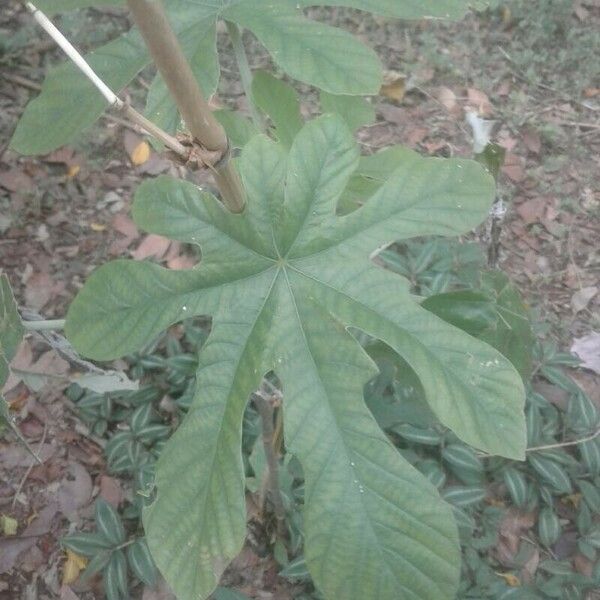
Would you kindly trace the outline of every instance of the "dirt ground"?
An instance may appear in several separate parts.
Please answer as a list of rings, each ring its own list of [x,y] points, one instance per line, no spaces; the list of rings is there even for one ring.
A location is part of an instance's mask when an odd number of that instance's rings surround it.
[[[379,52],[394,86],[374,100],[378,122],[358,132],[365,153],[399,142],[431,156],[471,156],[471,132],[465,121],[466,108],[496,122],[493,139],[506,149],[506,162],[501,173],[498,192],[508,208],[501,236],[500,265],[517,283],[545,329],[542,333],[568,351],[575,339],[600,329],[600,60],[600,40],[587,55],[577,47],[577,38],[600,31],[600,2],[573,1],[561,32],[541,30],[525,38],[520,14],[511,4],[453,25],[433,23],[399,24],[345,10],[314,11],[358,34]],[[133,153],[143,139],[115,115],[105,115],[84,139],[44,157],[20,157],[7,147],[14,128],[28,101],[36,95],[47,67],[57,61],[59,54],[13,0],[0,12],[0,270],[7,273],[20,306],[50,318],[62,318],[69,303],[92,269],[114,257],[153,258],[174,269],[190,266],[192,259],[179,244],[139,233],[128,214],[132,193],[141,179],[181,169],[153,152],[140,166],[132,164]],[[63,555],[56,541],[92,515],[92,499],[98,492],[115,500],[131,492],[124,483],[107,474],[99,440],[84,427],[62,394],[67,377],[77,367],[46,351],[44,344],[30,337],[17,357],[18,367],[38,377],[29,387],[14,378],[7,397],[19,417],[22,432],[42,456],[43,464],[34,466],[21,447],[0,439],[0,512],[18,520],[20,534],[10,539],[0,537],[0,599],[92,598],[95,590],[61,587]],[[292,598],[291,588],[282,588],[271,565],[248,552],[237,561],[232,578],[256,591],[256,598]],[[223,80],[218,102],[244,107],[229,46],[221,38]],[[104,32],[95,32],[95,42],[126,24],[119,12],[99,17]],[[597,380],[590,372],[579,372],[581,382],[600,405]],[[249,40],[252,66],[264,66],[269,60],[257,44]],[[532,47],[539,67],[532,72],[527,66]],[[85,41],[89,28],[77,26],[77,35]],[[148,80],[145,72],[137,82],[138,89]],[[308,113],[314,108],[310,101],[304,107]]]

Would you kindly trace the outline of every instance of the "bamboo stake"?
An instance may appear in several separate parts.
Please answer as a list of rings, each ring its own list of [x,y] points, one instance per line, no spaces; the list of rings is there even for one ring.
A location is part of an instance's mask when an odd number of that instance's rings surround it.
[[[73,63],[94,85],[112,107],[124,113],[129,120],[141,127],[145,131],[163,143],[177,154],[186,159],[189,155],[189,150],[175,138],[164,131],[135,110],[127,103],[121,100],[102,80],[91,67],[84,58],[52,22],[48,17],[31,2],[26,2],[25,6],[39,25],[45,30],[52,39],[64,52]]]
[[[238,213],[244,211],[245,195],[238,175],[229,159],[229,143],[223,128],[213,115],[205,99],[168,19],[160,0],[128,0],[128,4],[134,20],[142,35],[157,68],[164,80],[194,140],[200,144],[201,148],[217,154],[220,158],[211,166],[224,203],[229,210]]]

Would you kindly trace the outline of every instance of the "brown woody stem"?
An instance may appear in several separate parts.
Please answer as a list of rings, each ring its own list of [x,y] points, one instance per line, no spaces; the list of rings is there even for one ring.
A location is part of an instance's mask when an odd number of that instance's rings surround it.
[[[238,175],[229,159],[229,146],[227,137],[223,128],[215,118],[199,86],[168,19],[160,0],[128,0],[128,4],[134,20],[141,33],[153,59],[173,98],[193,138],[206,150],[219,153],[221,158],[216,163],[213,170],[216,183],[220,190],[223,202],[230,211],[238,213],[244,211],[245,195]]]
[[[275,450],[275,440],[273,418],[274,409],[270,401],[258,394],[255,394],[254,398],[256,406],[261,418],[263,443],[268,469],[268,485],[269,495],[273,508],[276,520],[277,534],[280,539],[286,538],[285,509],[279,486],[279,466],[278,457]]]

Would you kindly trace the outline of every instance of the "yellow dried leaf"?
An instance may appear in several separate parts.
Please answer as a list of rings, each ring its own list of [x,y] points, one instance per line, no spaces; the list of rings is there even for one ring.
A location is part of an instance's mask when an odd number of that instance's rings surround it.
[[[78,578],[79,574],[87,565],[87,559],[67,549],[66,552],[66,561],[63,570],[62,585],[68,585],[74,582]]]
[[[561,498],[561,501],[565,504],[571,503],[570,504],[576,509],[578,509],[582,497],[582,493],[573,493],[575,494],[567,495]]]
[[[13,518],[6,515],[0,515],[0,522],[2,527],[3,535],[8,536],[16,535],[18,527],[18,523],[16,519]]]
[[[130,158],[134,166],[138,166],[143,164],[149,159],[150,155],[150,146],[146,141],[142,141],[134,147],[130,154]]]
[[[504,579],[507,585],[511,587],[520,587],[521,583],[520,579],[515,575],[511,573],[502,573],[497,572],[495,574]]]
[[[380,94],[388,98],[397,102],[401,102],[404,98],[406,91],[406,77],[404,74],[394,71],[387,71],[384,73],[383,84],[380,91]]]
[[[490,498],[485,501],[490,505],[496,507],[505,508],[507,503],[502,500],[494,498]]]
[[[70,179],[74,178],[80,171],[80,166],[78,165],[70,165],[68,168],[67,173],[67,177]]]
[[[106,230],[106,225],[100,223],[94,222],[90,223],[90,227],[93,231],[97,232],[101,232]]]

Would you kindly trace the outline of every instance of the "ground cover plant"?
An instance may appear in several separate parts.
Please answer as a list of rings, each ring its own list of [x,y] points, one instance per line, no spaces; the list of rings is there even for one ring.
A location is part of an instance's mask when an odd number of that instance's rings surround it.
[[[449,506],[440,500],[434,486],[409,465],[415,461],[396,451],[363,402],[363,388],[377,373],[373,356],[391,354],[422,389],[416,405],[437,426],[421,428],[406,417],[398,436],[452,442],[441,454],[450,466],[475,455],[461,441],[487,453],[522,459],[525,449],[524,391],[518,370],[528,375],[526,342],[523,362],[498,332],[510,337],[516,327],[501,327],[514,316],[513,291],[499,275],[487,277],[477,292],[448,292],[442,280],[432,286],[439,294],[422,302],[405,280],[371,264],[374,253],[391,242],[424,235],[464,234],[485,219],[494,196],[492,178],[475,161],[424,159],[399,147],[371,157],[361,157],[350,134],[369,111],[362,101],[324,91],[320,98],[325,113],[343,105],[345,119],[331,114],[302,124],[292,92],[287,104],[272,102],[280,81],[262,73],[246,86],[256,112],[254,125],[229,114],[224,120],[229,130],[233,120],[242,151],[237,163],[246,205],[238,216],[227,212],[213,196],[188,183],[164,177],[142,184],[135,197],[134,216],[141,228],[201,247],[202,259],[197,268],[177,274],[147,263],[116,261],[96,271],[69,310],[66,332],[81,354],[103,361],[142,349],[170,324],[199,315],[214,317],[198,360],[183,360],[186,418],[165,446],[169,428],[157,422],[149,400],[123,400],[126,408],[139,401],[142,405],[130,415],[128,430],[112,437],[106,453],[113,469],[140,473],[140,495],[130,517],[142,512],[150,553],[180,598],[209,595],[226,565],[239,551],[245,535],[244,478],[242,423],[248,397],[267,382],[283,392],[282,423],[285,448],[302,480],[303,525],[295,543],[318,589],[327,597],[453,596],[459,582],[458,534]],[[108,552],[98,553],[72,539],[64,545],[95,559],[94,568],[102,568],[109,597],[126,595],[124,536],[116,515],[99,503],[96,521]],[[98,434],[106,431],[112,411],[112,396],[86,397],[78,402],[95,418]],[[130,541],[129,564],[137,578],[149,581],[150,560],[144,541]],[[481,488],[448,490],[445,499],[462,507],[481,501]],[[42,114],[51,91],[44,91],[16,134],[17,146],[30,117]],[[235,179],[221,194],[232,209],[243,209]],[[308,77],[284,60],[278,64],[292,76],[319,85]],[[229,167],[224,152],[207,159],[217,171]],[[286,563],[286,534],[278,526],[280,561]],[[220,14],[252,29],[252,25],[234,10]],[[270,118],[272,139],[254,132],[264,128],[264,117]],[[281,50],[257,30],[257,37],[276,55]],[[294,21],[289,11],[275,14],[275,23]],[[422,271],[432,247],[426,245],[419,257]],[[464,318],[467,305],[477,309],[477,318]],[[116,525],[102,531],[102,513]],[[185,380],[197,366],[195,389]],[[505,476],[515,489],[518,469]],[[531,459],[541,473],[548,464]],[[160,454],[155,477],[149,468]],[[351,86],[333,92],[358,93]],[[394,254],[379,253],[384,264]],[[252,469],[262,460],[255,452]],[[241,54],[242,77],[248,76]],[[595,423],[585,420],[589,435]],[[277,512],[276,492],[270,498]]]

